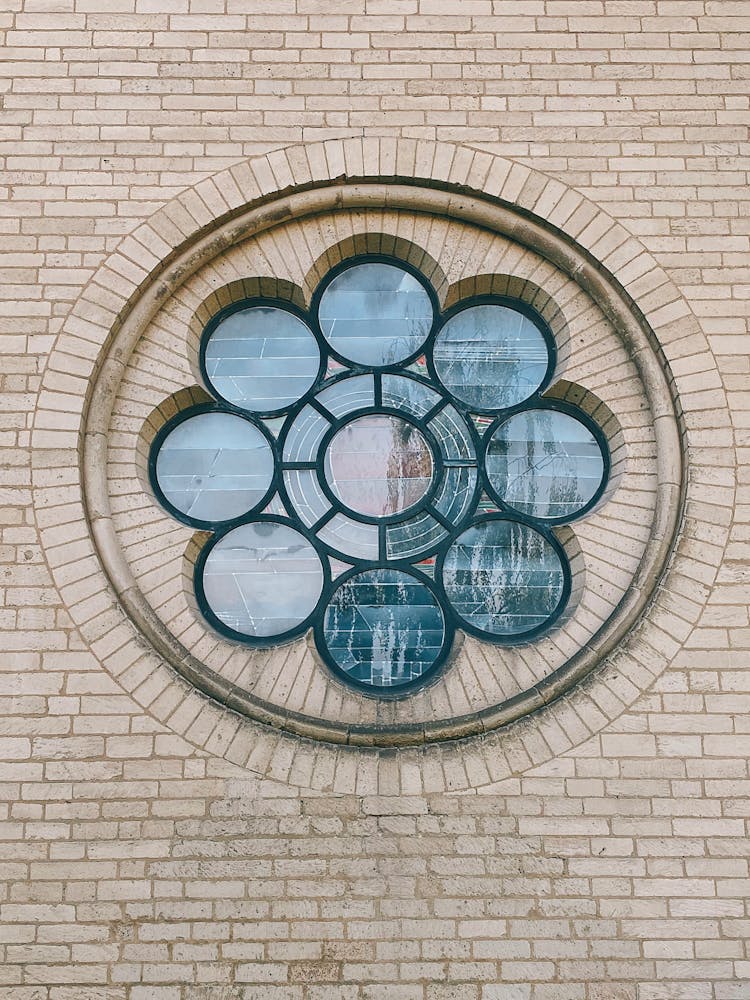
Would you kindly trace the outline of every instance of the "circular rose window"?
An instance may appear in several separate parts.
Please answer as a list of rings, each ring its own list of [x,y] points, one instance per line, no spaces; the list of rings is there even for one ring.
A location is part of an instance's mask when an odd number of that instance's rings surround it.
[[[157,500],[172,517],[210,534],[195,563],[194,588],[200,613],[216,632],[246,646],[274,647],[312,630],[317,653],[335,677],[363,691],[380,696],[406,694],[446,669],[459,631],[495,646],[528,643],[554,629],[572,599],[572,556],[552,529],[584,517],[601,500],[611,467],[607,439],[595,420],[576,405],[544,396],[555,369],[556,345],[548,325],[525,301],[501,295],[467,296],[441,315],[435,291],[421,272],[394,259],[368,257],[349,260],[323,277],[307,312],[284,300],[246,299],[212,317],[200,342],[200,371],[216,402],[189,406],[166,423],[152,443],[149,468]]]

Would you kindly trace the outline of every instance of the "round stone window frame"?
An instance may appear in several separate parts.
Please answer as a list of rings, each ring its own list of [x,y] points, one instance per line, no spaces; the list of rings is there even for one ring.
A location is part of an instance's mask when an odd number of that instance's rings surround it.
[[[345,745],[396,747],[464,737],[500,728],[557,699],[594,670],[642,620],[657,591],[678,536],[684,501],[683,427],[673,379],[658,339],[624,286],[581,242],[582,233],[593,250],[602,243],[602,260],[619,258],[624,272],[636,257],[656,270],[642,247],[603,213],[557,182],[489,153],[405,140],[395,145],[373,140],[337,141],[269,155],[206,180],[168,206],[124,242],[105,268],[115,280],[109,297],[101,294],[106,282],[84,292],[68,319],[57,357],[53,351],[35,421],[35,444],[43,451],[50,447],[66,405],[52,398],[59,388],[65,335],[90,345],[88,355],[100,353],[89,376],[80,425],[76,406],[60,435],[70,444],[70,434],[81,432],[83,509],[95,550],[117,602],[107,611],[112,629],[135,630],[139,650],[150,647],[186,680],[227,707],[255,720],[294,733]],[[653,413],[658,455],[657,519],[638,573],[620,606],[588,645],[537,686],[496,709],[426,727],[343,727],[296,717],[262,704],[208,672],[169,635],[142,598],[121,555],[109,518],[104,458],[112,404],[128,358],[146,324],[167,295],[199,267],[236,242],[292,218],[338,208],[374,209],[385,206],[474,223],[532,248],[574,279],[599,305],[616,328],[638,368]],[[657,295],[651,314],[665,310],[664,325],[690,312],[663,274],[669,288]],[[90,640],[104,653],[101,618],[97,616],[97,628],[89,630]],[[78,606],[73,612],[85,635],[91,609]],[[405,157],[412,170],[396,171],[396,162]],[[371,177],[363,164],[373,162],[378,168]],[[546,201],[550,208],[546,222],[540,216]],[[428,151],[430,168],[418,168]],[[580,210],[584,216],[574,225],[569,221]],[[43,489],[34,497],[44,509]],[[566,215],[560,208],[572,194]],[[239,722],[229,726],[236,737]]]

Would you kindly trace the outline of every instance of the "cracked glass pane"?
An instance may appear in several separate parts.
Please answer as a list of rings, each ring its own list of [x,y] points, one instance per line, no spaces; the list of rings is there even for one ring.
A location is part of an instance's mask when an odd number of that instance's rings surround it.
[[[433,357],[437,375],[447,390],[467,405],[482,410],[499,410],[518,404],[533,394],[541,385],[545,377],[549,361],[548,347],[538,327],[522,313],[507,306],[496,304],[481,304],[464,309],[452,316],[438,333],[434,344]]]
[[[489,480],[501,500],[521,513],[542,518],[570,517],[587,506],[600,488],[605,471],[604,456],[595,436],[582,422],[565,413],[552,409],[530,409],[515,415],[496,429],[489,442],[486,457],[486,467]]]
[[[442,396],[437,392],[420,381],[401,376],[385,374],[382,378],[382,402],[384,406],[395,408],[415,417],[422,417],[442,401]]]
[[[206,602],[217,619],[228,628],[249,637],[269,637],[279,636],[297,627],[307,619],[317,604],[324,582],[324,573],[321,561],[313,546],[298,532],[288,525],[274,522],[252,522],[231,530],[213,547],[203,567],[202,584]]]
[[[478,473],[474,467],[446,467],[442,481],[432,501],[432,506],[456,527],[460,521],[468,512],[474,498]]]
[[[305,323],[293,313],[271,306],[254,306],[231,314],[221,321],[208,338],[205,349],[205,366],[208,379],[218,394],[236,406],[256,412],[273,412],[285,407],[301,398],[312,386],[317,376],[320,364],[320,352],[314,336]]]
[[[271,446],[263,433],[247,419],[229,413],[205,412],[188,418],[177,425],[164,439],[157,454],[155,468],[156,480],[166,499],[181,513],[197,521],[216,522],[231,520],[248,512],[262,500],[270,487],[274,471],[274,458]]]

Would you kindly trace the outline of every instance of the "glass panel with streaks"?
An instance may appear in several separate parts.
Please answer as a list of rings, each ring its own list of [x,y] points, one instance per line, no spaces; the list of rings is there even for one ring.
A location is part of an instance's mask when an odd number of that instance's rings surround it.
[[[433,665],[441,653],[445,636],[443,616],[436,599],[428,587],[410,574],[392,568],[381,568],[362,572],[349,578],[336,590],[324,616],[323,635],[328,654],[338,668],[354,681],[371,687],[385,689],[398,687],[420,679]]]
[[[605,471],[604,457],[597,439],[585,424],[566,413],[549,408],[525,410],[513,416],[496,429],[487,445],[486,466],[489,481],[500,499],[513,508],[527,515],[547,519],[571,517],[588,505],[600,489]]]
[[[421,347],[431,330],[434,314],[431,299],[423,285],[410,273],[394,265],[377,262],[367,262],[350,267],[340,272],[325,289],[320,301],[318,313],[322,333],[331,346],[341,357],[358,364],[384,367],[406,360]]]
[[[429,446],[418,428],[394,416],[373,414],[356,418],[338,431],[329,444],[324,461],[325,477],[334,496],[349,509],[365,515],[377,517],[392,515],[416,505],[430,487],[433,473],[433,459]]]
[[[404,522],[390,526],[386,530],[386,553],[388,558],[399,559],[412,559],[421,554],[430,551],[448,536],[448,531],[433,517],[428,513],[423,511]]]
[[[516,405],[531,396],[543,383],[549,363],[549,353],[546,341],[540,330],[526,315],[508,306],[496,304],[482,304],[466,308],[450,317],[436,337],[433,358],[438,377],[447,390],[468,406],[483,410],[499,410]]]
[[[418,418],[424,417],[431,409],[440,403],[443,397],[433,389],[418,380],[396,375],[384,374],[382,378],[382,402],[384,406],[398,409],[408,414]]]
[[[443,566],[443,582],[446,594],[458,616],[475,629],[493,636],[519,637],[542,627],[557,612],[565,587],[565,575],[558,552],[543,535],[525,524],[499,518],[472,525],[456,539],[447,552]]]
[[[477,481],[477,472],[475,468],[466,466],[446,468],[440,485],[432,501],[432,506],[445,518],[456,526],[468,513],[474,500]]]
[[[451,461],[474,462],[476,458],[473,440],[468,425],[453,405],[448,404],[437,413],[429,423],[429,428],[439,443],[444,460]]]

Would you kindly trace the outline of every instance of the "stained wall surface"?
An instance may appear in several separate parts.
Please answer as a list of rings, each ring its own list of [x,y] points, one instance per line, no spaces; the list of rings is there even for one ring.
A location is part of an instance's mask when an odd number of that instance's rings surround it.
[[[4,1000],[647,1000],[746,1000],[750,995],[747,826],[750,815],[750,500],[747,467],[750,421],[748,141],[750,8],[732,0],[343,0],[337,6],[315,0],[110,0],[9,0],[3,12],[0,226],[3,420],[0,658],[0,996]],[[220,752],[200,728],[208,703],[195,694],[178,719],[115,676],[84,627],[97,613],[96,599],[69,553],[86,534],[70,515],[79,455],[58,448],[53,435],[78,432],[73,400],[85,393],[74,365],[57,383],[57,416],[50,418],[47,364],[73,306],[118,245],[165,205],[209,176],[284,147],[363,138],[366,152],[397,139],[449,144],[510,159],[607,214],[664,270],[686,307],[665,304],[677,326],[698,320],[669,358],[686,414],[690,478],[682,541],[682,583],[656,599],[652,630],[640,640],[639,656],[651,682],[610,666],[586,688],[602,718],[544,708],[505,737],[476,737],[456,746],[425,746],[399,767],[399,751],[330,753],[323,743],[261,733],[242,753]],[[59,553],[65,547],[70,587],[62,586]],[[506,769],[493,772],[495,748],[505,748]]]

